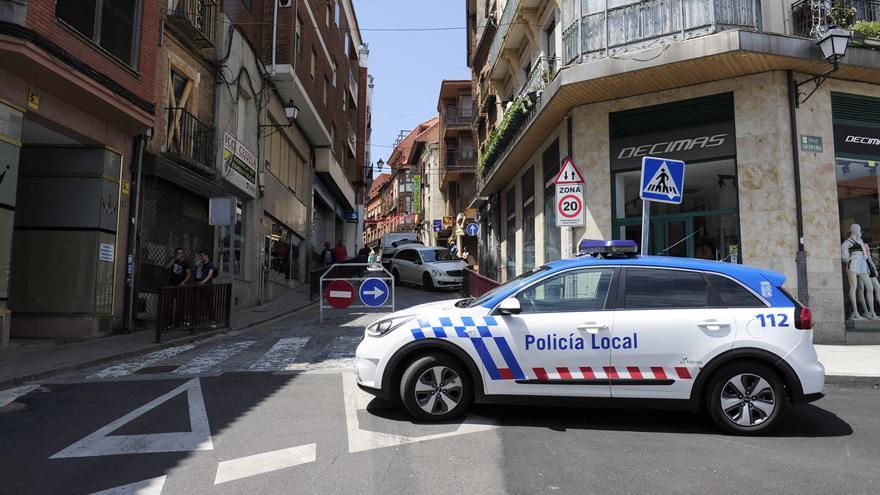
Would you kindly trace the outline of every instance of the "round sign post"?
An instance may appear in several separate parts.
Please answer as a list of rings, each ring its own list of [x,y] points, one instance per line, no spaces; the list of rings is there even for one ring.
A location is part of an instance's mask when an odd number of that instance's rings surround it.
[[[349,307],[353,302],[356,296],[356,293],[352,284],[345,280],[334,280],[327,285],[324,295],[327,302],[331,307],[338,309],[344,309]]]

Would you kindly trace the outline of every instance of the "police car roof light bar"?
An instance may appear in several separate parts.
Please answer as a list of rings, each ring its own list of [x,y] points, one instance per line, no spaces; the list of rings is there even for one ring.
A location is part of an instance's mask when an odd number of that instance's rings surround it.
[[[613,240],[609,241],[601,240],[594,240],[584,239],[579,244],[579,256],[588,255],[606,257],[622,256],[623,257],[635,257],[638,253],[638,247],[635,241],[631,240]]]

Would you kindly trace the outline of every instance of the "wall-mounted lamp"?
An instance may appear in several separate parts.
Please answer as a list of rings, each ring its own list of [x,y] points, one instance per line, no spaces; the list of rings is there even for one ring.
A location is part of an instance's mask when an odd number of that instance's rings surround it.
[[[291,127],[294,123],[298,116],[299,108],[294,104],[293,100],[288,100],[288,102],[283,105],[284,112],[289,124],[284,125],[282,124],[264,124],[260,125],[260,128],[268,127],[275,128],[280,128]]]
[[[849,41],[849,37],[840,29],[834,28],[827,31],[824,35],[817,43],[822,51],[823,55],[828,62],[832,64],[832,69],[824,74],[812,77],[800,82],[792,81],[795,98],[795,107],[799,107],[800,104],[807,101],[812,95],[828,77],[839,68],[839,61],[845,56]],[[814,89],[801,99],[802,93],[799,91],[801,86],[810,82],[814,83]]]

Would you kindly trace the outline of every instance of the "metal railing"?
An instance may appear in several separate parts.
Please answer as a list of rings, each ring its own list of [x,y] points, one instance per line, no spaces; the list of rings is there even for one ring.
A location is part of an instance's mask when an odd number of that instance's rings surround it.
[[[492,41],[489,51],[487,62],[487,66],[491,68],[494,64],[498,56],[503,45],[504,40],[508,33],[514,20],[516,11],[521,0],[508,0],[498,24],[498,27]]]
[[[186,159],[206,167],[211,167],[214,159],[214,129],[200,120],[185,109],[172,107],[166,108],[167,136],[167,145],[166,152],[178,155]]]
[[[683,40],[715,33],[724,27],[758,28],[759,0],[644,0],[606,9],[606,3],[593,0],[565,0],[566,3],[582,1],[580,26],[575,22],[566,27],[563,34],[563,55],[566,62],[573,60],[580,54],[587,59],[607,57],[619,53],[646,48],[653,45]]]
[[[853,23],[860,21],[876,22],[880,20],[880,0],[836,0],[827,2],[824,10],[829,13],[832,6],[843,5],[851,6],[854,11],[852,19],[834,19],[829,17],[826,21],[825,25],[844,24],[837,27],[848,28]],[[791,4],[791,11],[792,33],[797,36],[806,37],[814,37],[813,24],[812,0],[800,0]]]
[[[213,0],[173,0],[169,5],[167,14],[171,20],[180,19],[185,21],[192,29],[191,33],[194,37],[194,41],[207,43],[207,46],[213,45],[215,39],[215,23],[217,12],[217,3]]]
[[[465,125],[470,126],[473,118],[473,108],[467,107],[447,106],[444,110],[444,121],[447,126],[452,125]]]
[[[485,161],[480,171],[480,177],[478,181],[480,188],[484,185],[486,180],[498,163],[502,162],[525,130],[531,123],[538,113],[536,110],[541,105],[542,95],[527,96],[529,103],[525,108],[509,121],[508,125],[501,133],[494,149],[490,155],[486,157]]]
[[[155,342],[161,342],[164,333],[180,330],[189,330],[193,331],[203,328],[229,328],[231,323],[232,295],[232,285],[228,284],[214,284],[164,287],[160,289],[156,323]]]
[[[444,161],[444,167],[449,171],[475,170],[476,159],[474,150],[446,150]]]
[[[470,297],[479,297],[498,286],[500,282],[480,274],[469,268],[464,269],[463,282],[463,289],[466,295]]]
[[[555,77],[557,62],[557,58],[545,57],[543,56],[538,58],[527,76],[526,80],[514,98],[514,100],[518,99],[529,93],[541,90]]]

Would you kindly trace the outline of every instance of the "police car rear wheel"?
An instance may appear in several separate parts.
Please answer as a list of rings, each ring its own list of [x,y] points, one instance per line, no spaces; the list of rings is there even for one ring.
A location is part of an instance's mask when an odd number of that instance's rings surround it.
[[[401,380],[400,393],[403,405],[411,415],[418,419],[430,421],[441,421],[454,418],[462,414],[470,402],[472,393],[469,380],[463,365],[453,358],[438,354],[432,354],[417,359],[406,369]]]
[[[787,403],[784,386],[777,374],[767,366],[757,363],[735,363],[720,370],[714,377],[707,404],[710,415],[715,423],[727,432],[742,435],[750,435],[765,434],[780,424]]]

